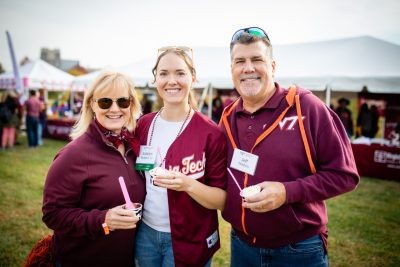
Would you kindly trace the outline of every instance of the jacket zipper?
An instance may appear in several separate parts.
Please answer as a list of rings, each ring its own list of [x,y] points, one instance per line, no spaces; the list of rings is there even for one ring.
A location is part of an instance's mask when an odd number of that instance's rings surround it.
[[[127,166],[128,164],[128,162],[126,158],[127,153],[133,148],[129,148],[125,151],[125,155],[122,155],[119,150],[114,147],[111,143],[106,142],[106,145],[111,147],[119,153],[123,159]]]

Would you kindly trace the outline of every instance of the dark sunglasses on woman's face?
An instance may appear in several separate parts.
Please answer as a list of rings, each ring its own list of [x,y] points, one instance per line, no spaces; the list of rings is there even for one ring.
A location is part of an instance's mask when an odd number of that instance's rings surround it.
[[[131,100],[130,98],[122,97],[120,98],[115,99],[107,98],[93,99],[93,101],[98,103],[98,106],[102,109],[108,109],[112,106],[113,102],[116,102],[119,108],[120,108],[124,109],[129,107],[131,102]]]

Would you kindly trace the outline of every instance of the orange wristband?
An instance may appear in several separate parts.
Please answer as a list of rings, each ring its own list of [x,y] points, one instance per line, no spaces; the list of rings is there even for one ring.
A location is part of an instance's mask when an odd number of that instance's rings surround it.
[[[104,222],[102,225],[105,235],[106,235],[110,234],[110,230],[107,224]]]

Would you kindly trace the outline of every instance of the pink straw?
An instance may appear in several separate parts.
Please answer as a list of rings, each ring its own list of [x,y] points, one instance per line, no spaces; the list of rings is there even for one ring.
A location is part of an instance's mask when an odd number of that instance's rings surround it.
[[[243,191],[242,190],[238,182],[229,168],[227,168],[227,169],[229,173],[233,179],[235,183],[239,189],[239,191]]]
[[[122,190],[126,204],[126,206],[125,204],[126,209],[133,209],[134,207],[131,201],[127,190],[126,185],[122,176],[120,176],[119,179],[120,186]]]

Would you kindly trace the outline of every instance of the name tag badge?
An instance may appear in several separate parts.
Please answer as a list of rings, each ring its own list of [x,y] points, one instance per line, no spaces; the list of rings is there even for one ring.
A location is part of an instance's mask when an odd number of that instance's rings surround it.
[[[154,168],[157,154],[156,153],[156,148],[151,146],[143,145],[141,145],[139,155],[136,161],[135,168],[137,170],[142,170],[147,171]]]
[[[246,174],[254,175],[257,164],[259,157],[258,155],[255,155],[242,150],[236,148],[234,151],[230,167],[243,172],[248,173]]]

